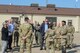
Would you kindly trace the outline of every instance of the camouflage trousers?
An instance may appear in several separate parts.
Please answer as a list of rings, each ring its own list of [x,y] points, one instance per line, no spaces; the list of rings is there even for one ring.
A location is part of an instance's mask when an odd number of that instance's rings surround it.
[[[54,41],[46,41],[46,53],[55,53]]]
[[[64,34],[61,38],[61,47],[62,53],[66,53],[66,49],[67,41],[67,36],[65,35]]]
[[[31,39],[27,38],[26,40],[20,40],[20,53],[24,53],[24,44],[26,48],[26,53],[31,53],[31,47],[32,43],[31,45]]]
[[[19,40],[19,32],[18,31],[14,31],[13,40],[13,46],[18,46]]]
[[[61,48],[61,38],[55,38],[54,42],[56,50],[60,50]]]
[[[67,36],[68,36],[67,39],[67,45],[71,47],[72,47],[74,37],[72,33],[68,33]]]
[[[34,39],[34,33],[33,31],[31,38],[31,46],[32,46]]]
[[[40,45],[41,40],[40,37],[41,35],[39,31],[36,31],[35,34],[35,38],[36,44]]]
[[[66,47],[67,41],[67,35],[62,35],[61,38],[61,45],[65,45]]]

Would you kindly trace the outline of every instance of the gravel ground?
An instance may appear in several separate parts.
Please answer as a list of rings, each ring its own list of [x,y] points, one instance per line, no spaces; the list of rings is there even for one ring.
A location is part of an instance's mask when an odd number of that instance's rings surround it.
[[[75,33],[74,36],[75,34],[74,38],[75,36],[74,41],[74,48],[70,49],[67,49],[67,53],[80,53],[80,40],[79,42],[80,38],[80,33]],[[46,51],[44,50],[40,50],[40,48],[38,47],[33,47],[32,49],[32,53],[46,53]],[[20,53],[18,52],[19,48],[14,48],[16,49],[12,49],[14,50],[13,53]],[[61,53],[61,51],[55,51],[55,53]],[[1,50],[1,41],[0,42],[0,52]],[[7,52],[10,53],[12,52]],[[1,36],[1,35],[0,34],[0,36]],[[0,39],[1,40],[1,37]],[[35,44],[35,41],[34,42]],[[33,46],[34,46],[34,45],[33,44]],[[25,53],[26,53],[26,52],[25,51]]]

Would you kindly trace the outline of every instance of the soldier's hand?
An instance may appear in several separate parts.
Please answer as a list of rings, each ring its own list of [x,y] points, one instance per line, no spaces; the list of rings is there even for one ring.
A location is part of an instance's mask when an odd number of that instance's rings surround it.
[[[23,40],[27,39],[25,38],[27,37],[22,37]]]

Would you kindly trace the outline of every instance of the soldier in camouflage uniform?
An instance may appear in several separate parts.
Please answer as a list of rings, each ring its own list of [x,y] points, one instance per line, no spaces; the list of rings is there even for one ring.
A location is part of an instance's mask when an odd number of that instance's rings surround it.
[[[39,23],[35,21],[35,40],[37,45],[40,45],[40,35],[41,37],[40,30],[40,24]]]
[[[34,27],[33,20],[30,20],[29,23],[31,24],[32,28],[31,40],[31,46],[32,46],[34,39],[34,32],[35,28]]]
[[[20,37],[20,53],[24,53],[24,46],[26,43],[26,53],[31,53],[31,40],[32,28],[31,24],[29,22],[29,18],[27,17],[23,20],[25,20],[25,23],[21,24],[19,29]]]
[[[56,27],[57,23],[55,22],[53,22],[52,25],[52,30],[54,30],[55,32],[55,30],[57,26]],[[55,44],[55,50],[57,46],[57,44],[56,39],[57,41],[56,37],[54,40]]]
[[[14,46],[18,46],[19,36],[19,31],[18,33],[19,27],[19,26],[18,22],[15,22],[14,26],[15,24],[14,31],[14,40],[13,38],[14,41],[13,42]]]
[[[61,37],[61,41],[62,53],[66,53],[66,48],[67,36],[67,30],[66,21],[62,21],[62,25],[60,31]]]
[[[40,45],[40,35],[41,37],[40,30],[40,24],[38,23],[35,27],[35,34],[36,38],[35,36],[36,42],[37,43],[35,44]]]
[[[52,29],[55,30],[56,26],[56,24],[58,23],[54,22],[53,23]]]
[[[53,26],[49,25],[49,28],[46,33],[45,36],[46,48],[46,53],[55,53],[54,40],[55,36],[54,35],[54,30],[53,32],[52,27]]]
[[[75,29],[71,22],[69,22],[67,28],[68,31],[67,36],[68,36],[67,41],[68,47],[72,48],[73,41],[74,37],[74,35],[73,35],[75,31]]]
[[[61,43],[60,32],[60,23],[56,26],[55,31],[55,46],[57,50],[60,50],[61,48]]]

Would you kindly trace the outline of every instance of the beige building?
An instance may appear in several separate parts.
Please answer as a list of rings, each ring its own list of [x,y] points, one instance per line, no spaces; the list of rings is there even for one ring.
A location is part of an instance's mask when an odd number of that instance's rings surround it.
[[[48,5],[45,7],[41,7],[37,5],[26,6],[22,6],[8,5],[0,5],[0,30],[2,26],[2,23],[6,20],[13,19],[17,21],[17,20],[21,22],[22,24],[24,22],[24,18],[27,17],[28,17],[34,21],[32,22],[38,21],[40,23],[44,22],[42,21],[45,20],[46,17],[49,21],[56,22],[62,22],[60,21],[64,20],[68,23],[70,20],[74,26],[76,31],[80,31],[80,8],[63,8],[55,7],[55,5]]]

